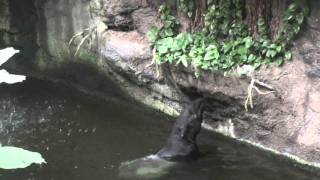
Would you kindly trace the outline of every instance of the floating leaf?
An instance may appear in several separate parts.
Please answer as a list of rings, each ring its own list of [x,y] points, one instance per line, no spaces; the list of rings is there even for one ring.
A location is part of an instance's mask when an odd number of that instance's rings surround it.
[[[9,48],[1,49],[0,52],[0,65],[1,65],[9,60],[11,57],[17,53],[19,53],[19,50],[17,50],[11,47],[7,47]]]
[[[21,148],[14,147],[8,146],[2,146],[4,147],[0,147],[0,169],[12,169],[25,168],[29,166],[34,163],[37,164],[42,164],[47,162],[43,159],[43,158],[40,153],[28,151]]]

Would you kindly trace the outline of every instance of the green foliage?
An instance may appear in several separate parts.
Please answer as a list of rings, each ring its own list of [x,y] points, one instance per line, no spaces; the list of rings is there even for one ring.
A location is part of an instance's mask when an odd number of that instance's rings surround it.
[[[46,163],[45,161],[39,153],[35,152],[28,151],[21,148],[6,146],[1,147],[0,145],[0,169],[12,169],[25,168],[29,166],[33,163],[39,164]]]
[[[283,17],[283,25],[279,31],[277,39],[273,40],[269,37],[269,30],[264,19],[259,18],[257,22],[258,35],[255,37],[249,36],[244,24],[242,15],[244,9],[243,4],[243,0],[227,0],[223,1],[219,1],[219,4],[213,3],[217,1],[208,1],[209,5],[207,11],[204,15],[204,27],[202,32],[188,33],[184,32],[179,34],[175,33],[178,24],[175,18],[170,14],[168,6],[160,6],[161,19],[164,27],[160,28],[152,27],[148,34],[150,41],[156,50],[156,63],[174,63],[177,65],[181,64],[186,67],[191,66],[201,69],[215,71],[222,71],[227,72],[235,67],[245,65],[251,65],[257,69],[260,65],[273,63],[277,65],[283,64],[284,60],[289,60],[293,57],[288,50],[287,43],[298,33],[307,11],[297,6],[297,3],[290,4]],[[188,3],[192,1],[183,0],[179,0],[181,10],[186,13],[190,11]]]
[[[204,32],[207,34],[212,35],[218,37],[224,37],[228,36],[232,37],[241,36],[246,36],[245,26],[243,22],[242,23],[243,5],[243,1],[241,0],[227,0],[223,1],[220,1],[220,3],[215,5],[212,1],[209,5],[207,13],[204,16]]]
[[[228,28],[229,30],[231,24],[230,19],[231,13],[229,9],[231,4],[231,1],[225,1],[225,3],[223,3],[219,6],[215,4],[213,4],[208,8],[208,12],[205,14],[204,19],[204,24],[205,28],[204,29],[205,33],[212,35],[227,35],[228,33]]]
[[[264,19],[260,17],[258,20],[257,24],[259,36],[266,39],[268,38],[268,29],[267,27]]]
[[[159,9],[160,19],[162,21],[163,25],[161,28],[155,27],[157,26],[152,26],[149,31],[148,30],[147,36],[149,40],[152,44],[153,45],[159,40],[164,39],[168,37],[174,36],[176,33],[175,31],[178,24],[179,24],[176,20],[176,19],[171,13],[169,8],[165,5],[161,5]]]
[[[178,6],[179,10],[185,13],[190,18],[192,17],[194,6],[194,1],[192,0],[178,0]]]
[[[299,2],[300,1],[296,0],[291,4],[290,4],[284,14],[283,20],[283,24],[280,29],[277,35],[277,40],[287,44],[292,40],[294,36],[298,34],[300,30],[300,28],[303,22],[305,17],[308,13],[308,8],[306,7],[300,7],[298,6]]]

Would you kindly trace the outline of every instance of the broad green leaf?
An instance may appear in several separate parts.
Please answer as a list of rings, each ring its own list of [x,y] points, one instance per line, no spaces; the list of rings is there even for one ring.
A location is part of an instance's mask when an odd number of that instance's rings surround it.
[[[276,65],[281,66],[283,63],[283,59],[281,58],[279,58],[275,60]]]
[[[263,40],[262,47],[269,47],[270,43],[270,41],[268,40]]]
[[[249,63],[250,62],[253,62],[256,58],[256,56],[252,54],[250,54],[248,58]]]
[[[200,56],[197,56],[199,57],[194,57],[196,58],[192,59],[192,64],[196,67],[200,67],[202,63],[202,59],[204,59]]]
[[[208,50],[204,57],[205,62],[207,60],[218,59],[220,55],[218,49],[216,48],[209,48],[210,46],[206,49]]]
[[[164,21],[164,28],[168,28],[174,23],[171,21],[166,20],[168,21]]]
[[[250,48],[253,44],[253,40],[252,37],[249,36],[243,39],[244,43],[245,41],[245,46],[246,48]]]
[[[181,49],[185,51],[188,46],[193,42],[193,40],[190,34],[188,33],[181,33],[174,38],[174,42],[172,46],[172,50],[174,51],[181,50]]]
[[[152,41],[152,43],[156,41],[158,37],[159,28],[155,27],[157,26],[152,26],[149,31],[148,31],[146,35],[147,35],[147,39],[148,38],[151,43]]]
[[[29,166],[34,163],[37,164],[42,164],[47,162],[43,159],[43,158],[40,153],[28,151],[21,148],[14,147],[8,146],[2,146],[4,147],[0,147],[0,169],[12,169],[25,168]]]
[[[179,58],[182,54],[182,52],[180,51],[178,51],[174,53],[174,57],[175,59],[179,59]]]
[[[197,55],[196,47],[192,47],[188,55],[190,56],[188,57],[195,58]]]
[[[261,26],[265,24],[263,18],[259,18],[258,21],[258,26]]]
[[[294,19],[292,18],[295,16],[291,15],[287,17],[287,21],[288,20]]]
[[[181,61],[184,66],[187,67],[188,67],[187,56],[186,55],[182,55],[179,59],[179,61]]]
[[[290,4],[288,8],[290,11],[294,11],[297,7],[296,3],[291,3],[293,4]]]
[[[270,47],[272,49],[276,49],[277,47],[277,45],[275,44],[271,44]]]
[[[163,54],[167,53],[169,49],[168,48],[167,46],[159,46],[157,49],[159,53],[159,54]]]
[[[282,48],[280,45],[276,47],[276,50],[279,54],[281,52]]]
[[[229,51],[233,46],[231,42],[226,42],[228,43],[223,43],[223,47],[224,53],[230,52]]]
[[[207,70],[209,68],[210,64],[209,62],[203,62],[201,68]]]
[[[164,54],[168,52],[170,47],[172,46],[173,42],[173,38],[171,37],[166,37],[168,38],[161,39],[157,42],[156,47],[159,53],[160,54]]]
[[[266,53],[266,57],[273,58],[276,56],[277,52],[275,50],[269,49]]]
[[[171,64],[175,59],[173,54],[167,54],[166,57],[165,61],[167,61]]]
[[[300,25],[292,25],[293,30],[295,33],[296,35],[300,30]]]
[[[220,54],[216,45],[212,44],[210,45],[206,48],[207,53],[204,55],[204,59],[205,61],[214,59],[218,59],[220,56]]]
[[[164,32],[164,33],[166,37],[173,36],[174,34],[171,28],[167,28],[169,29],[165,29]]]
[[[304,15],[302,11],[301,14],[300,12],[296,18],[299,24],[302,24],[304,19]]]
[[[285,59],[287,60],[291,60],[292,57],[292,53],[289,51],[288,50],[285,54]]]
[[[256,62],[253,66],[255,68],[253,69],[258,69],[261,65],[262,64],[261,61]]]
[[[240,46],[241,47],[238,47],[237,52],[240,56],[241,55],[247,54],[247,50],[249,50],[244,46]]]

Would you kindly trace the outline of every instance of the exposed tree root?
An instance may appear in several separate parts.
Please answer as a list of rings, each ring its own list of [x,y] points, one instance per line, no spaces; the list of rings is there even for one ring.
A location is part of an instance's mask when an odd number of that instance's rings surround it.
[[[160,67],[156,62],[156,50],[157,49],[153,48],[152,53],[152,58],[151,63],[147,64],[144,68],[144,69],[137,72],[134,74],[139,74],[143,72],[145,68],[146,69],[150,67],[150,66],[155,65],[156,73],[156,79],[159,79],[160,77]]]
[[[258,94],[265,95],[275,92],[273,87],[267,84],[255,79],[254,77],[254,73],[252,73],[251,76],[251,81],[248,87],[248,94],[245,103],[245,110],[248,111],[248,105],[249,103],[251,110],[253,107],[253,102],[252,95],[254,89]],[[263,87],[269,90],[270,91],[265,92],[261,91],[256,85]]]
[[[152,53],[152,59],[151,63],[146,66],[146,68],[151,67],[149,66],[155,65],[156,71],[156,78],[159,79],[160,75],[159,66],[156,62],[156,50],[157,49],[153,48]]]
[[[71,37],[71,38],[68,44],[69,44],[69,50],[71,45],[78,37],[82,36],[82,37],[79,44],[78,43],[77,48],[74,54],[75,57],[78,53],[81,47],[88,38],[96,31],[97,27],[95,26],[85,29],[81,32],[77,33]]]

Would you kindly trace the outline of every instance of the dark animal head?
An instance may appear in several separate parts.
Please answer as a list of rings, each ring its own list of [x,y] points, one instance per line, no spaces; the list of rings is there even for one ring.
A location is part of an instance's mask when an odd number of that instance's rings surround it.
[[[196,138],[199,133],[201,129],[202,118],[203,110],[203,99],[198,99],[193,101],[187,105],[179,117],[176,121],[173,127],[170,135],[165,146],[157,153],[158,156],[164,159],[176,161],[178,160],[182,160],[196,157],[198,153],[198,148],[196,142]]]
[[[197,136],[201,129],[203,109],[203,99],[197,99],[189,104],[184,110],[181,114],[179,118],[177,120],[173,130],[175,132],[173,133],[178,133],[182,139],[190,143],[194,143]]]

